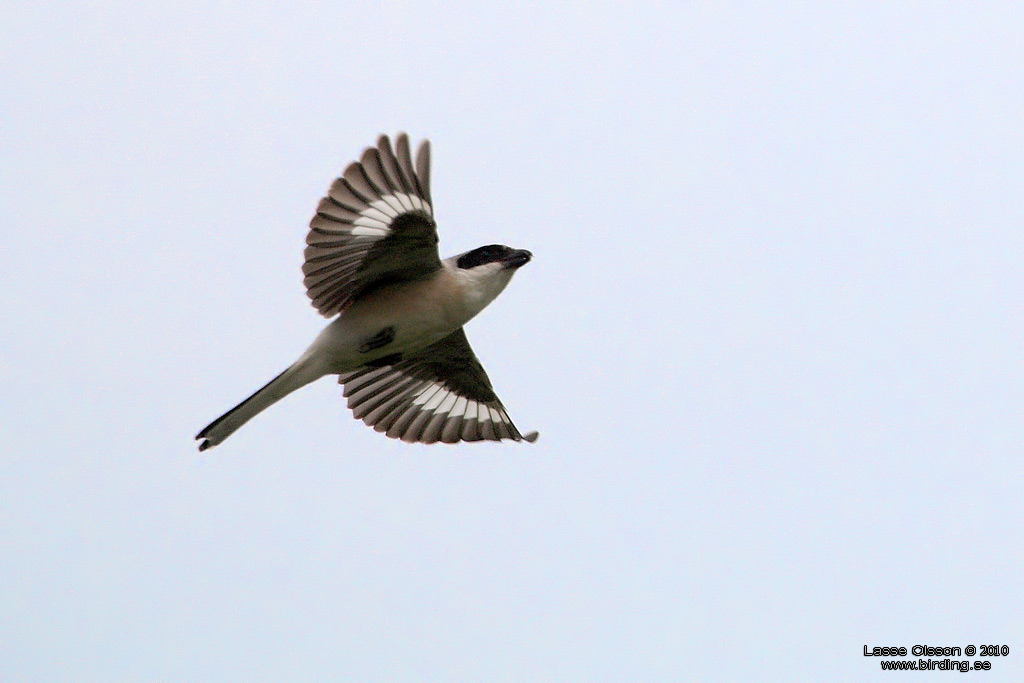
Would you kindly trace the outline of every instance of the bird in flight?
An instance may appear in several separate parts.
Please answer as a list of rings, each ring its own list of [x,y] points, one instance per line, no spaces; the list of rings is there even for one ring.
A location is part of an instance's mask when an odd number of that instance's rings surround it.
[[[337,374],[353,415],[378,431],[407,442],[535,441],[538,433],[521,434],[511,420],[467,340],[463,326],[502,292],[516,271],[532,259],[531,251],[492,244],[441,260],[429,186],[430,141],[420,143],[414,166],[407,135],[398,135],[394,148],[384,134],[335,180],[311,220],[303,268],[305,287],[314,307],[325,317],[335,317],[296,362],[251,396],[198,432],[200,452],[219,444],[249,420],[290,393],[326,375]]]

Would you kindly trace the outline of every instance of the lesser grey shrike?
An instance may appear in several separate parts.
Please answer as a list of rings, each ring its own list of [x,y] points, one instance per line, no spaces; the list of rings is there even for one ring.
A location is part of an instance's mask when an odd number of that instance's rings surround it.
[[[429,187],[430,141],[422,141],[413,164],[407,135],[399,134],[393,151],[389,138],[383,135],[335,180],[311,220],[303,268],[305,287],[314,307],[325,317],[337,316],[292,366],[198,433],[200,452],[219,444],[257,414],[299,388],[328,374],[337,374],[354,416],[388,436],[410,442],[535,441],[537,432],[522,435],[511,420],[469,344],[462,327],[501,293],[518,268],[532,260],[531,251],[490,244],[441,261]]]

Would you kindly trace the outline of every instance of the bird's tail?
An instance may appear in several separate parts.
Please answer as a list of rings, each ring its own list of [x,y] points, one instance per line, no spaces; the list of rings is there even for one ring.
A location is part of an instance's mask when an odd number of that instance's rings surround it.
[[[220,443],[251,419],[264,410],[294,391],[326,374],[305,363],[304,358],[292,365],[246,399],[205,427],[195,438],[204,440],[199,444],[199,450],[203,451]]]

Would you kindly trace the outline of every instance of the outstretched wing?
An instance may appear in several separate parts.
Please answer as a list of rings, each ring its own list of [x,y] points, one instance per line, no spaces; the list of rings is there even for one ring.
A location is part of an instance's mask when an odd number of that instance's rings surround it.
[[[305,286],[315,308],[327,318],[341,312],[360,294],[394,282],[424,279],[441,267],[437,246],[438,240],[429,191],[430,148],[427,140],[420,144],[414,169],[407,136],[403,133],[397,137],[394,153],[387,135],[379,137],[376,147],[367,148],[359,161],[349,165],[320,202],[310,225],[303,269]]]
[[[521,435],[495,393],[483,368],[470,347],[464,332],[461,328],[447,337],[412,356],[383,367],[364,367],[338,377],[354,416],[391,438],[400,438],[404,441],[425,443],[491,440],[536,441],[536,432]]]

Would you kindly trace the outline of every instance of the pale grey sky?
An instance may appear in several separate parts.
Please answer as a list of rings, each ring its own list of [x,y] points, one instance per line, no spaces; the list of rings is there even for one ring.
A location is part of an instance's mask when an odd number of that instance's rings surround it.
[[[698,3],[458,4],[15,3],[0,6],[0,222],[0,443],[0,680],[9,681],[553,680],[608,681],[893,680],[862,646],[1008,644],[985,681],[1024,679],[1024,459],[1024,193],[1024,10],[1012,3]],[[433,188],[443,257],[493,241],[533,250],[535,258],[467,332],[517,426],[542,432],[537,445],[410,446],[388,440],[350,417],[337,384],[325,379],[288,398],[200,457],[193,434],[293,361],[326,323],[307,302],[300,270],[306,225],[329,182],[379,134],[404,131],[434,143]]]

